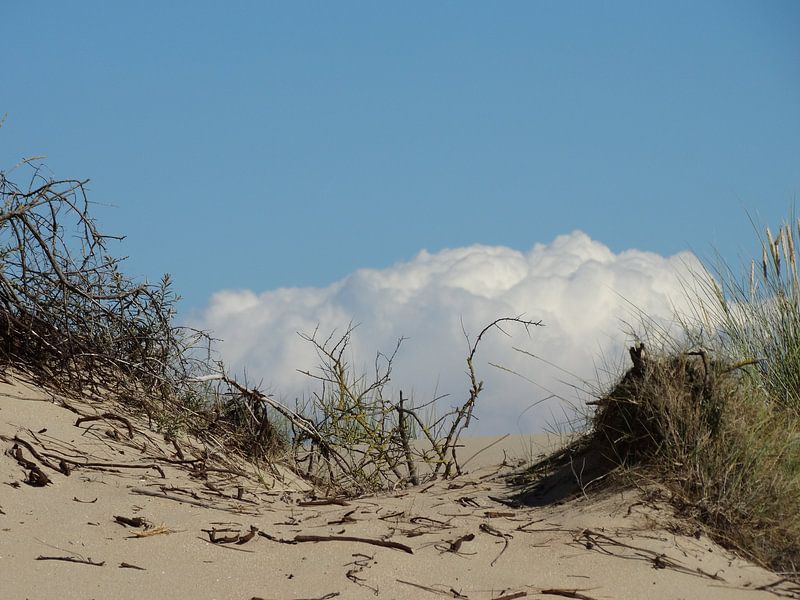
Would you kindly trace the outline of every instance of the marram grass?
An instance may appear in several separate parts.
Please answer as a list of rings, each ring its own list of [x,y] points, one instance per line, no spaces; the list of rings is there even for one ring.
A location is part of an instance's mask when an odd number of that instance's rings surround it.
[[[797,264],[800,245],[800,221],[790,220],[774,233],[768,229],[762,238],[762,255],[739,274],[726,265],[698,273],[685,287],[693,312],[679,316],[679,333],[670,332],[644,317],[644,343],[631,349],[632,366],[607,393],[599,395],[588,435],[532,468],[525,477],[529,484],[526,493],[534,497],[564,474],[577,459],[596,466],[592,482],[580,481],[580,493],[596,482],[608,482],[608,470],[665,486],[679,511],[701,523],[713,538],[759,563],[792,578],[800,577],[800,304],[800,287]]]
[[[663,345],[641,379],[634,396],[648,424],[649,455],[644,463],[674,490],[684,507],[708,526],[715,537],[770,568],[797,575],[800,564],[800,280],[798,276],[798,252],[800,248],[800,221],[792,218],[773,232],[767,228],[761,239],[761,254],[741,275],[723,263],[712,270],[715,275],[697,274],[690,296],[693,314],[682,319],[684,339]]]

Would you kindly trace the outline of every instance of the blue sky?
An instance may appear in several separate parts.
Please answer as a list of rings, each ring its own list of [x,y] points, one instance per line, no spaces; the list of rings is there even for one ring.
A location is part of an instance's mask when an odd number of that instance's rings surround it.
[[[800,189],[800,2],[755,2],[308,2],[148,2],[4,2],[0,8],[0,112],[8,115],[0,134],[0,164],[5,170],[22,157],[43,154],[56,177],[91,178],[92,200],[115,206],[96,212],[107,231],[128,235],[124,248],[132,272],[154,279],[163,271],[172,273],[189,309],[203,306],[214,291],[226,288],[272,289],[283,286],[323,286],[361,267],[382,268],[418,253],[479,243],[525,250],[578,228],[615,251],[636,248],[666,255],[688,248],[704,254],[716,246],[728,259],[753,248],[747,210],[767,224],[781,220]]]

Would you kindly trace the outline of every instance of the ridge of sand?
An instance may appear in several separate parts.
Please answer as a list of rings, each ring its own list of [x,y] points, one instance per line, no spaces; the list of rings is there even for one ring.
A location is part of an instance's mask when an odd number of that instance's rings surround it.
[[[791,588],[771,585],[781,578],[735,556],[673,518],[663,503],[634,491],[578,499],[559,506],[513,509],[498,501],[511,493],[504,475],[511,471],[504,456],[521,452],[528,440],[509,438],[468,463],[469,472],[455,479],[335,504],[308,503],[310,488],[287,471],[239,476],[215,470],[192,471],[192,462],[176,466],[176,449],[134,419],[131,440],[124,422],[105,419],[75,424],[77,417],[51,394],[18,379],[0,385],[0,598],[11,599],[191,598],[196,599],[467,598],[471,600],[568,597],[598,600],[703,598],[709,600],[792,597]],[[155,468],[74,468],[69,476],[49,467],[41,467],[53,483],[39,488],[24,483],[28,473],[9,452],[16,436],[55,456],[129,465],[158,464],[164,476]],[[102,414],[109,407],[70,400],[84,414]],[[114,518],[145,518],[151,528],[125,526]],[[332,536],[391,543],[383,546],[360,541],[326,540]],[[85,562],[41,560],[37,557],[68,558]],[[262,533],[247,539],[252,526]],[[23,457],[32,461],[31,452],[22,447]],[[484,440],[472,443],[477,450],[486,445]]]

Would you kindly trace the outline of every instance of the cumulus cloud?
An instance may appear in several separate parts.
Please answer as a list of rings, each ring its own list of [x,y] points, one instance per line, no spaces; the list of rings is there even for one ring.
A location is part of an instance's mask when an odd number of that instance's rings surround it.
[[[477,405],[474,433],[537,432],[565,417],[563,399],[542,400],[553,393],[575,404],[586,400],[573,386],[582,387],[581,379],[597,381],[597,370],[608,364],[622,366],[625,347],[630,341],[625,323],[636,323],[636,309],[658,319],[670,320],[674,308],[684,302],[680,284],[700,263],[688,252],[668,257],[631,249],[617,254],[579,230],[523,252],[500,246],[476,245],[430,253],[424,250],[411,260],[383,269],[361,269],[324,288],[284,288],[257,293],[250,290],[224,290],[214,294],[194,323],[222,338],[221,356],[234,371],[246,370],[249,380],[262,380],[266,389],[288,401],[315,390],[314,382],[296,370],[313,370],[318,362],[313,348],[297,333],[344,331],[351,322],[359,325],[354,333],[350,359],[358,368],[369,369],[377,351],[391,352],[399,336],[406,338],[395,363],[391,387],[422,402],[438,394],[450,394],[442,402],[452,404],[463,402],[468,388],[465,360],[468,348],[464,330],[473,337],[486,325],[500,316],[520,316],[545,323],[527,335],[523,328],[509,328],[511,339],[493,331],[481,345],[475,366],[486,387]],[[526,377],[514,376],[489,364],[495,363]]]

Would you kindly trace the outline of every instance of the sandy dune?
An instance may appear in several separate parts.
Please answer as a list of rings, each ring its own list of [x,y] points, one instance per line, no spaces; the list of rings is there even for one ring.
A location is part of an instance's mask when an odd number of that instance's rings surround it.
[[[781,578],[734,556],[672,516],[667,507],[636,492],[584,498],[558,506],[511,508],[498,501],[513,493],[503,476],[513,469],[505,458],[525,454],[531,441],[509,438],[468,463],[468,473],[454,480],[335,504],[316,503],[305,483],[285,473],[252,473],[247,477],[213,470],[215,463],[169,463],[179,459],[176,448],[135,420],[131,437],[124,422],[107,418],[75,424],[79,416],[47,392],[14,379],[0,385],[0,593],[3,599],[176,598],[210,599],[449,598],[490,599],[539,598],[640,599],[730,599],[791,597],[787,588],[767,587]],[[59,458],[87,462],[142,466],[146,468],[73,466],[69,477],[58,470]],[[51,483],[40,488],[28,484],[27,460],[39,465]],[[98,415],[110,410],[106,405],[68,401],[81,415]],[[14,436],[29,443],[53,468],[43,465]],[[117,518],[146,520],[148,527],[121,524]],[[197,459],[186,442],[182,447],[184,460]],[[472,447],[479,450],[487,441],[477,439]]]

